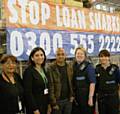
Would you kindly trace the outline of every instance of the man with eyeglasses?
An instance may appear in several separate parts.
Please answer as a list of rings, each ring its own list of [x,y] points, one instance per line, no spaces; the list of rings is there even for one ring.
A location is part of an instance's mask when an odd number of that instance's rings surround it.
[[[50,65],[48,69],[48,73],[49,89],[50,101],[52,108],[52,114],[71,114],[72,105],[73,97],[71,82],[73,70],[72,72],[72,66],[66,62],[66,57],[65,50],[62,48],[58,48],[56,52],[56,60]]]

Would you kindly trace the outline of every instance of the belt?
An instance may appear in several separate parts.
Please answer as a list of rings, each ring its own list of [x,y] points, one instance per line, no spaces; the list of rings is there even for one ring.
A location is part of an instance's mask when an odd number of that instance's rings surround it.
[[[70,100],[67,98],[68,99],[58,100],[59,104],[60,103],[66,102]]]

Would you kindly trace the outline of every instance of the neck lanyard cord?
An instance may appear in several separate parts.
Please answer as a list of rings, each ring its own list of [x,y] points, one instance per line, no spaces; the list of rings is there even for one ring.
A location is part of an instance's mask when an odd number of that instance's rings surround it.
[[[11,84],[12,82],[5,72],[3,72],[4,75]]]
[[[47,79],[44,72],[42,71],[43,72],[39,72],[45,84],[45,89],[47,86],[48,80]]]

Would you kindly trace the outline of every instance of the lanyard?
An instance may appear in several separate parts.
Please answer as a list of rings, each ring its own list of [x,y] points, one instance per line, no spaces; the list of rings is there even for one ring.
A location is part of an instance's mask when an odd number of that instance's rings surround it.
[[[19,96],[18,97],[18,106],[20,112],[22,109],[22,102]]]
[[[13,84],[9,77],[7,76],[5,72],[3,72],[4,75],[11,84]]]
[[[23,110],[22,109],[22,105],[19,95],[18,96],[18,103],[19,111]],[[12,85],[13,83],[12,82],[6,74],[7,73],[3,72],[4,75],[8,80]]]
[[[46,77],[44,72],[43,71],[42,69],[41,71],[39,71],[40,74],[45,84],[45,88],[47,88],[47,85],[48,81]]]

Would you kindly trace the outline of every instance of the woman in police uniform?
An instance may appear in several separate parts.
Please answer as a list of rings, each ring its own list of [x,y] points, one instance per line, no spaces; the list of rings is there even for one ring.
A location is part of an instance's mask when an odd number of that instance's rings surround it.
[[[75,103],[76,105],[73,104],[73,108],[72,113],[75,114],[73,113],[82,114],[92,114],[94,113],[93,106],[93,99],[95,87],[96,78],[95,77],[95,70],[90,62],[87,61],[86,50],[84,48],[80,47],[78,47],[75,51],[75,61],[73,65],[73,89],[75,96]]]
[[[111,64],[110,61],[110,54],[107,50],[104,50],[100,51],[100,52],[98,56],[99,56],[100,65],[99,63],[96,67],[97,81],[96,89],[98,94],[97,98],[98,100],[98,104],[99,114],[118,114],[119,112],[119,104],[118,89],[118,85],[120,82],[120,71],[118,66],[114,64]]]

